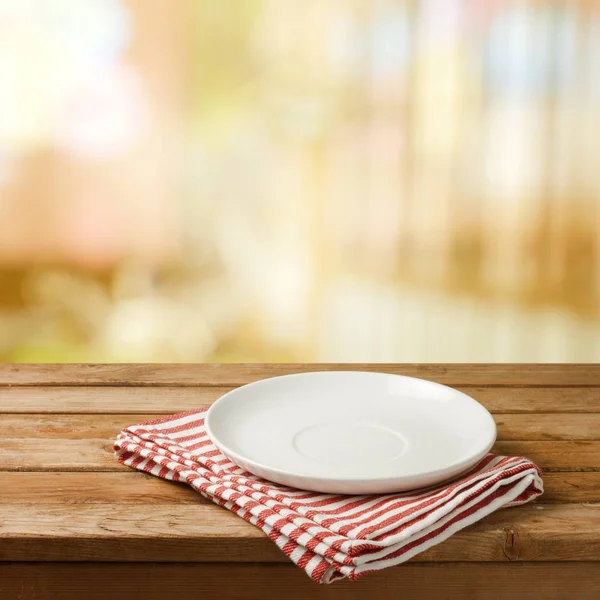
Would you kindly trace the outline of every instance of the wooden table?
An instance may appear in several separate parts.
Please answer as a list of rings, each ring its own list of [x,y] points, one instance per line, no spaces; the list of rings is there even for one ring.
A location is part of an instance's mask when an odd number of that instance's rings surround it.
[[[1,365],[0,369],[0,598],[20,600],[138,598],[245,598],[336,598],[351,599],[400,598],[492,600],[600,598],[600,365],[151,365]],[[544,471],[546,494],[535,503],[498,512],[402,565],[366,577],[356,583],[345,581],[326,586],[315,585],[257,529],[181,484],[169,483],[123,467],[113,458],[112,441],[122,427],[161,414],[167,414],[211,403],[229,389],[265,377],[301,371],[348,368],[381,371],[421,377],[457,387],[478,399],[494,414],[498,427],[497,453],[529,455]]]

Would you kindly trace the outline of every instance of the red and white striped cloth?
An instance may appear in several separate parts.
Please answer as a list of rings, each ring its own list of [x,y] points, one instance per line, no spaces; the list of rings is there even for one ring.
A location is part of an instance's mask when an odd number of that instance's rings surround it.
[[[124,428],[115,441],[116,457],[124,464],[168,480],[186,482],[204,496],[237,514],[264,531],[272,541],[316,582],[329,583],[343,577],[356,579],[370,572],[401,563],[500,508],[525,503],[543,493],[543,485],[540,470],[526,458],[488,455],[474,468],[459,478],[436,487],[409,493],[363,496],[336,495],[302,491],[266,481],[243,470],[222,454],[208,437],[204,425],[206,407]]]

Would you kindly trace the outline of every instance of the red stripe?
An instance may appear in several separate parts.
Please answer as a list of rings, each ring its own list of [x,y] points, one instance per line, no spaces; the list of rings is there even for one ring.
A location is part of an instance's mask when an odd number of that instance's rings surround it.
[[[296,549],[297,545],[294,541],[289,541],[281,548],[284,553],[289,557],[295,549]]]
[[[331,566],[326,560],[322,559],[319,563],[314,569],[311,575],[311,577],[314,581],[319,582],[322,578],[327,570]]]
[[[204,418],[202,418],[180,425],[166,428],[160,427],[160,433],[164,435],[174,433],[181,432],[201,427],[204,423]]]
[[[134,456],[134,453],[130,451],[125,451],[127,452],[122,453],[118,458],[120,462],[124,463],[128,460],[133,456]]]
[[[304,569],[307,565],[310,560],[315,556],[314,553],[313,553],[309,551],[305,551],[300,557],[297,563],[299,567]]]
[[[132,468],[136,468],[147,458],[140,454],[132,461],[130,465]]]
[[[189,451],[197,450],[198,449],[206,446],[213,445],[213,442],[209,439],[205,439],[207,440],[203,440],[191,445],[187,445],[186,448]],[[195,435],[190,435],[192,436],[187,436],[191,441],[191,439],[195,439],[198,437]],[[180,438],[178,443],[182,443],[182,438]],[[184,439],[184,441],[188,441],[185,438]]]
[[[170,470],[170,469],[165,466],[163,466],[160,470],[157,476],[161,478],[165,478],[168,472],[169,474]]]

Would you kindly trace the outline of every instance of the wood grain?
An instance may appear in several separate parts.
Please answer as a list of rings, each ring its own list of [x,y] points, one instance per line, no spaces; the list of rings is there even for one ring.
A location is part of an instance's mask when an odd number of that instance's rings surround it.
[[[170,505],[175,511],[178,505],[186,503],[199,503],[212,504],[188,486],[182,483],[168,482],[138,471],[129,470],[120,472],[22,472],[0,471],[1,503],[49,505],[54,504],[70,505],[75,504],[113,503],[120,506],[132,504],[142,506],[149,504],[159,504]],[[557,472],[544,474],[545,491],[541,500],[544,504],[553,503],[600,503],[600,472]]]
[[[114,459],[113,447],[114,439],[125,423],[123,416],[105,415],[0,415],[0,470],[49,470],[58,471],[65,470],[102,471],[129,470]]]
[[[526,440],[530,442],[537,441],[566,441],[585,440],[594,441],[600,440],[600,414],[549,414],[539,413],[534,416],[519,414],[501,414],[495,416],[499,440]]]
[[[288,560],[263,532],[233,514],[214,505],[201,502],[167,506],[163,504],[120,505],[116,503],[42,504],[0,503],[0,561],[137,561],[197,562],[214,561],[267,562]],[[600,505],[550,504],[535,503],[494,512],[482,521],[457,533],[447,540],[415,557],[417,562],[480,561],[573,561],[600,560]]]
[[[64,439],[83,440],[93,438],[101,438],[107,443],[112,442],[121,429],[129,425],[153,419],[155,415],[147,414],[136,415],[134,420],[124,415],[98,414],[51,414],[41,415],[37,414],[17,415],[12,414],[4,415],[0,414],[0,441],[6,438],[39,439]]]
[[[134,417],[121,414],[81,414],[57,413],[37,414],[33,413],[21,414],[10,414],[0,414],[0,440],[5,437],[73,439],[106,438],[107,443],[112,440],[123,427],[155,418],[155,413],[139,413]],[[508,441],[570,441],[581,440],[596,441],[600,440],[600,414],[550,414],[538,413],[533,419],[530,415],[518,414],[502,414],[495,417],[498,430],[498,439]]]
[[[112,451],[112,443],[105,439],[88,438],[84,439],[22,438],[5,438],[0,440],[0,470],[17,471],[125,471],[129,469],[117,462]]]
[[[16,471],[23,470],[78,471],[123,471],[129,469],[117,462],[113,455],[113,438],[101,438],[69,439],[48,437],[34,438],[0,438],[0,470]],[[531,459],[544,471],[600,471],[600,441],[558,441],[554,442],[540,441],[499,441],[492,450],[496,453],[506,455],[525,456]]]
[[[92,414],[13,415],[0,415],[0,470],[111,471],[128,470],[115,460],[113,453],[113,442],[119,431],[132,421],[124,415]],[[525,415],[517,415],[511,419],[504,415],[498,442],[494,448],[496,453],[527,456],[536,462],[544,471],[600,471],[600,443],[597,439],[598,418],[589,418],[589,427],[583,422],[578,422],[581,428],[576,439],[565,440],[567,431],[576,429],[573,419],[574,415],[556,414],[546,419],[547,427],[546,431]],[[537,430],[537,437],[552,436],[559,441],[511,439],[517,437],[530,437],[528,431]],[[149,418],[153,415],[137,415],[137,423]]]
[[[117,387],[111,386],[56,386],[18,387],[0,387],[0,413],[11,414],[33,413],[44,414],[50,413],[97,414],[105,413],[118,414],[170,414],[211,404],[234,387],[162,387],[140,386]]]
[[[0,385],[97,385],[110,386],[147,385],[186,386],[193,385],[236,386],[266,378],[280,375],[313,371],[336,370],[356,370],[384,372],[419,377],[449,385],[487,386],[492,385],[506,386],[517,385],[552,386],[600,386],[600,364],[392,364],[334,363],[326,364],[296,363],[282,364],[239,364],[10,364],[0,365]]]
[[[583,562],[579,563],[477,564],[454,563],[440,564],[406,564],[369,575],[356,582],[340,581],[328,586],[314,584],[302,571],[288,564],[166,564],[162,563],[132,564],[7,563],[0,566],[0,598],[22,600],[105,600],[109,598],[127,598],[131,600],[163,600],[167,598],[238,600],[263,600],[267,598],[284,598],[288,600],[379,600],[397,598],[412,600],[537,600],[597,600],[600,583],[600,563]]]
[[[145,473],[129,470],[121,472],[0,472],[0,503],[4,505],[11,504],[17,505],[32,504],[40,505],[113,504],[120,506],[133,504],[142,507],[146,505],[168,505],[175,511],[179,505],[187,503],[214,505],[186,484],[166,481]],[[592,498],[593,492],[585,497]]]
[[[525,456],[531,459],[544,471],[600,471],[600,442],[594,441],[498,441],[492,451],[501,455]]]
[[[10,438],[0,437],[0,471],[125,471],[130,470],[116,461],[113,454],[113,435],[109,438],[83,437],[79,439],[72,439],[50,435],[45,437],[20,437]],[[493,451],[500,454],[526,456],[533,460],[543,471],[600,471],[600,442],[596,441],[569,442],[565,441],[548,442],[544,441],[500,441],[494,446]]]
[[[9,471],[32,470],[71,471],[122,471],[128,469],[118,463],[113,456],[113,442],[116,435],[128,421],[121,415],[0,415],[0,470]],[[600,441],[586,440],[557,441],[501,440],[495,444],[494,453],[528,456],[545,471],[600,471]],[[151,415],[141,415],[141,421]],[[556,415],[557,419],[564,415]]]
[[[502,387],[492,386],[490,387],[466,387],[458,388],[479,401],[493,413],[521,413],[525,414],[550,413],[600,413],[600,387]]]
[[[163,386],[39,386],[0,386],[0,413],[57,413],[168,414],[211,404],[234,387],[196,386],[182,387]],[[478,400],[493,413],[600,413],[600,387],[480,387],[456,386],[461,390]]]

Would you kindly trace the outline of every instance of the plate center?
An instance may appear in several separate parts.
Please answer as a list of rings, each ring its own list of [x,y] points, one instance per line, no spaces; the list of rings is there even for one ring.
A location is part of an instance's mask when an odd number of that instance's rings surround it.
[[[361,463],[375,462],[379,464],[393,460],[405,452],[408,448],[408,442],[401,434],[386,427],[379,425],[359,422],[339,423],[330,422],[318,424],[307,427],[296,433],[293,439],[293,446],[296,451],[305,457],[331,464]]]

